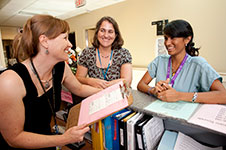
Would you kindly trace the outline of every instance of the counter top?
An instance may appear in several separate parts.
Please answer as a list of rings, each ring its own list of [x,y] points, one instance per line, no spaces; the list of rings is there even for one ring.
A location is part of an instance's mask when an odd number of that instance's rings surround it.
[[[164,122],[165,129],[177,131],[179,131],[185,134],[190,136],[200,142],[205,143],[208,145],[217,146],[226,146],[226,134],[210,129],[187,122],[188,121],[184,119],[180,119],[172,117],[166,116],[166,115],[154,112],[144,109],[146,107],[150,104],[157,99],[156,97],[147,95],[146,93],[141,92],[137,90],[132,90],[133,100],[133,104],[131,105],[130,106],[131,109],[138,112],[142,112],[146,114],[156,116],[161,118],[165,121]]]

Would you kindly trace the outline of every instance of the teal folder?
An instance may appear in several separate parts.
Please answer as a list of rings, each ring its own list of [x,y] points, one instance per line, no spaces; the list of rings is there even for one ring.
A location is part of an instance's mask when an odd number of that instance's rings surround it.
[[[178,133],[176,132],[171,131],[167,130],[166,129],[161,139],[158,147],[157,150],[174,150],[174,148],[177,138]]]

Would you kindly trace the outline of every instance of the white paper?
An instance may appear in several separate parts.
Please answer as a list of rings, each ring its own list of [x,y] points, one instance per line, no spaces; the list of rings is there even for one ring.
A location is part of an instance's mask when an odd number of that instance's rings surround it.
[[[194,114],[188,121],[188,122],[202,126],[210,129],[215,130],[219,132],[224,133],[226,134],[226,107],[225,105],[211,104],[203,104]]]
[[[137,113],[136,115],[131,118],[127,121],[127,142],[128,150],[134,150],[136,145],[135,136],[135,124],[139,119],[143,117],[144,114],[140,113]]]
[[[162,134],[163,134],[164,130],[163,120],[157,117],[154,117],[152,118],[144,125],[143,130],[143,135],[144,133],[143,137],[146,139],[144,139],[145,143],[145,149],[150,150],[154,149],[157,144],[158,143],[160,139]]]
[[[120,88],[119,88],[115,90],[102,96],[90,103],[89,108],[89,115],[90,115],[101,110],[102,109],[107,107],[118,101],[122,100],[123,98],[122,99],[122,94],[120,90]]]
[[[155,53],[156,57],[160,55],[164,55],[168,54],[168,52],[164,44],[164,37],[162,36],[160,38],[159,36],[156,40],[156,42]]]
[[[174,149],[175,150],[223,150],[223,148],[221,147],[213,148],[205,146],[196,141],[190,137],[186,135],[182,134],[184,133],[179,132],[176,143]]]

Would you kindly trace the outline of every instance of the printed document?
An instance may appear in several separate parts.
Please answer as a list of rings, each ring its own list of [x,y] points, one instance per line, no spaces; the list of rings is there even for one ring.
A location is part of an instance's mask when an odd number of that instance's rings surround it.
[[[103,95],[90,103],[89,106],[89,115],[91,115],[95,113],[96,112],[100,111],[100,110],[113,104],[114,103],[115,103],[123,99],[122,94],[119,88],[115,90],[105,94],[106,95]]]
[[[213,104],[202,104],[201,106],[188,121],[188,122],[202,126],[219,132],[226,134],[226,107],[225,105]]]
[[[145,149],[149,150],[153,150],[158,143],[164,131],[164,127],[163,120],[157,117],[154,117],[152,118],[144,125],[143,130],[143,134]]]
[[[175,145],[174,150],[223,150],[223,148],[222,147],[218,147],[214,148],[208,147],[204,145],[201,144],[190,137],[180,132],[179,131],[177,138],[176,144]]]

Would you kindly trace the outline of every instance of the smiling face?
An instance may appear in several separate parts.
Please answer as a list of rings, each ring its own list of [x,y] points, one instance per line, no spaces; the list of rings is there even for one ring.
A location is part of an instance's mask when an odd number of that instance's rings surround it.
[[[115,31],[113,26],[110,22],[106,21],[103,21],[101,24],[100,29],[99,29],[97,37],[100,44],[100,47],[105,48],[111,48],[112,44],[114,41],[116,37]]]
[[[182,53],[186,53],[185,47],[186,45],[190,40],[189,39],[191,38],[187,37],[189,38],[177,37],[171,38],[170,36],[164,35],[165,40],[164,43],[169,55],[177,55]]]
[[[55,38],[48,41],[48,45],[49,45],[48,49],[50,52],[50,54],[54,55],[54,57],[60,61],[64,61],[69,59],[68,58],[67,50],[72,47],[72,45],[69,40],[68,37],[68,33],[63,33],[61,34]]]

